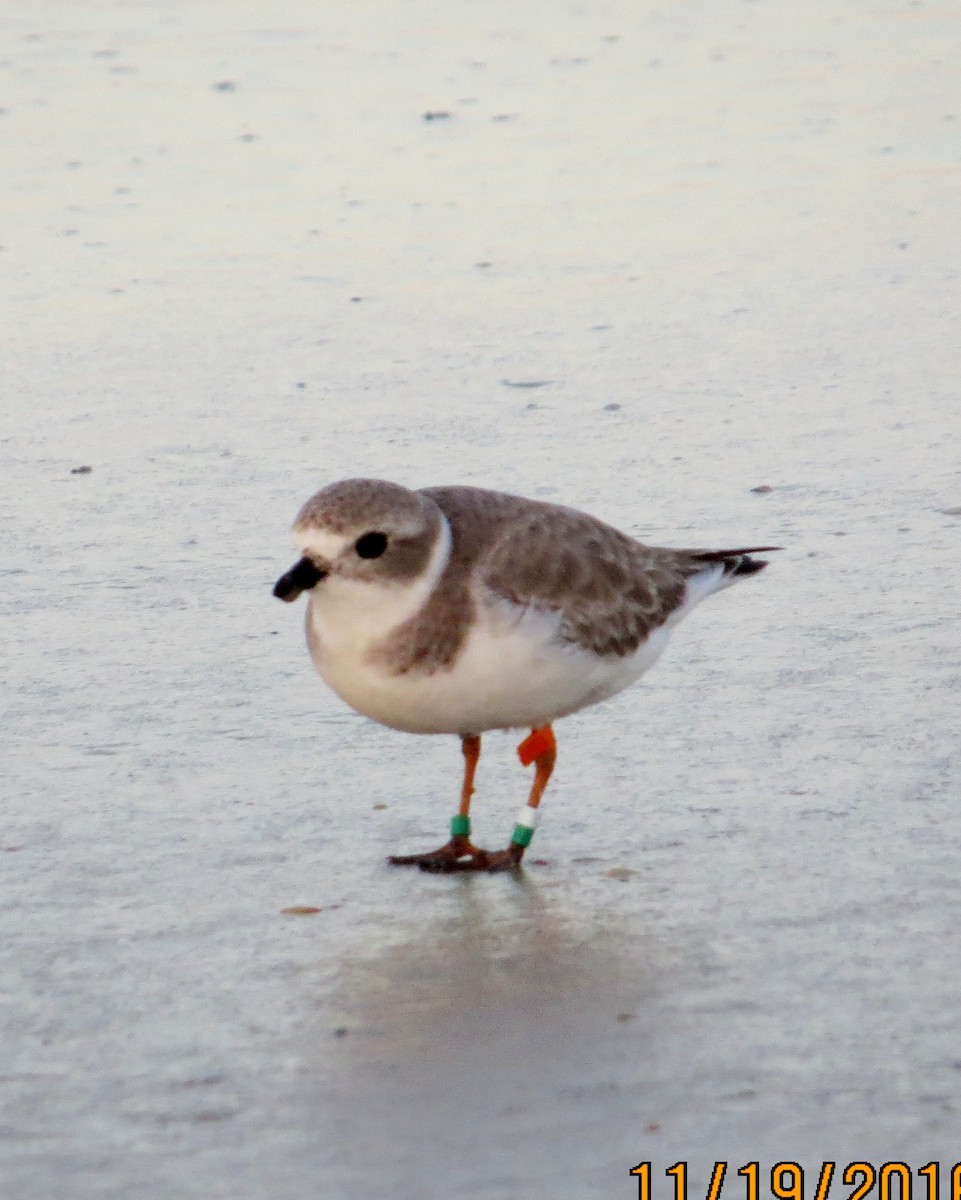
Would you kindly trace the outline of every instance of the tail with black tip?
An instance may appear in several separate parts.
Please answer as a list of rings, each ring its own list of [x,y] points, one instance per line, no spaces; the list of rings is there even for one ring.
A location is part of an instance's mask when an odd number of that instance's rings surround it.
[[[781,547],[764,546],[757,547],[717,550],[693,550],[676,552],[678,564],[685,577],[685,599],[678,613],[678,619],[708,596],[732,586],[744,577],[758,573],[768,565],[766,560],[752,558],[751,554],[773,552]]]
[[[751,575],[763,570],[768,564],[766,560],[753,559],[750,555],[758,553],[775,552],[783,548],[772,546],[723,550],[701,551],[693,552],[691,557],[696,562],[707,565],[720,564],[723,568],[723,578],[732,580],[736,577]]]

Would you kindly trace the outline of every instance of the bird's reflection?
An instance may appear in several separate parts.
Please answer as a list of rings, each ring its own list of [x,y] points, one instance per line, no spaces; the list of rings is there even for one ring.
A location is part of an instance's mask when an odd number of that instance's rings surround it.
[[[509,1172],[524,1130],[532,1139],[524,1154],[545,1155],[543,1169],[549,1173],[560,1130],[598,1121],[597,1138],[633,1144],[623,1129],[625,1096],[664,1009],[652,1000],[661,988],[665,952],[653,935],[605,922],[596,905],[579,914],[566,900],[563,887],[546,887],[525,877],[492,881],[468,876],[456,879],[437,910],[395,927],[390,944],[358,951],[342,964],[332,1001],[340,1028],[319,1030],[316,1049],[335,1098],[333,1132],[345,1160],[406,1164],[415,1173],[430,1164],[450,1172],[466,1171],[492,1137],[507,1155],[498,1169]]]

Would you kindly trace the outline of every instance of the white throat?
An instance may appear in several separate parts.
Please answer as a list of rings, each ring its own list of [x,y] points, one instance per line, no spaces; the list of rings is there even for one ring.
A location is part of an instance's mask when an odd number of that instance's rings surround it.
[[[345,578],[334,573],[324,579],[309,593],[307,612],[308,641],[316,664],[320,669],[322,660],[328,667],[332,659],[363,659],[370,649],[415,615],[427,601],[447,565],[451,543],[451,531],[446,519],[442,514],[438,536],[424,571],[417,578],[394,582],[387,580],[365,581]]]

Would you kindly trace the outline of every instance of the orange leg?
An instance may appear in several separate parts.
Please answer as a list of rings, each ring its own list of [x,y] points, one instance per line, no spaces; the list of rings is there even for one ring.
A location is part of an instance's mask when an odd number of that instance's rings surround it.
[[[518,748],[519,757],[524,765],[535,764],[535,776],[526,808],[519,813],[508,849],[502,853],[508,856],[508,865],[514,866],[519,865],[526,849],[532,839],[536,826],[539,807],[556,762],[557,746],[551,725],[548,724],[533,731]]]
[[[462,750],[465,760],[464,778],[462,783],[461,800],[458,815],[469,820],[470,803],[474,792],[474,781],[481,750],[481,739],[479,735],[462,738]]]
[[[470,839],[469,809],[474,787],[474,778],[480,754],[480,736],[462,738],[465,769],[458,815],[451,820],[452,834],[450,841],[435,851],[423,854],[392,856],[387,860],[394,865],[415,865],[426,871],[437,872],[482,871],[493,872],[517,868],[533,836],[539,807],[555,764],[557,747],[552,729],[549,724],[532,731],[517,749],[523,765],[535,764],[535,775],[526,807],[519,813],[509,846],[504,850],[491,852],[475,847]]]
[[[470,804],[474,789],[474,780],[481,751],[481,737],[475,736],[462,737],[462,750],[465,762],[460,804],[457,816],[451,820],[451,840],[435,851],[419,854],[390,856],[387,861],[393,865],[414,865],[426,870],[445,870],[462,869],[457,866],[461,860],[467,860],[469,870],[472,862],[486,853],[473,845],[470,839]]]
[[[535,764],[535,776],[526,807],[519,814],[507,849],[491,852],[476,850],[469,857],[437,865],[425,865],[422,869],[450,871],[481,870],[492,872],[516,869],[520,864],[525,851],[533,836],[538,810],[556,761],[556,741],[550,724],[534,730],[518,747],[518,753],[523,765]]]

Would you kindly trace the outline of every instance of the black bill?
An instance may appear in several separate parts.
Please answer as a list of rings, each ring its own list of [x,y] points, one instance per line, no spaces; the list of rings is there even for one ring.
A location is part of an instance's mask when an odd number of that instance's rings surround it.
[[[320,569],[308,558],[304,557],[287,572],[278,579],[273,589],[273,595],[287,602],[295,601],[303,591],[311,589],[324,577],[325,572]]]

